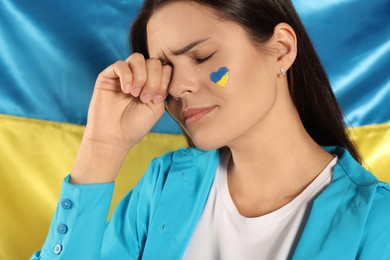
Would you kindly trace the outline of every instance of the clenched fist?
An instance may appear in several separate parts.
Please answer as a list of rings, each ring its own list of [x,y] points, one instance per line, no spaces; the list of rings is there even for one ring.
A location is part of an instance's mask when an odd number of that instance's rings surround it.
[[[164,100],[168,94],[168,87],[172,72],[172,67],[163,64],[157,59],[152,58],[146,60],[142,54],[134,53],[124,61],[118,61],[108,67],[100,73],[97,79],[89,109],[87,124],[82,143],[72,171],[71,180],[78,183],[111,181],[115,179],[124,158],[130,149],[143,138],[160,118],[164,111]],[[94,173],[90,172],[94,168]]]

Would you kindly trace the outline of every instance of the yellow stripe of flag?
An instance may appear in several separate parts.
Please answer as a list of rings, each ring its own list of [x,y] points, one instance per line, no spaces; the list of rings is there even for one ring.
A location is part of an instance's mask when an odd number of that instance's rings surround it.
[[[0,259],[28,259],[32,253],[41,247],[45,238],[58,200],[63,178],[70,172],[85,128],[83,126],[4,115],[0,115],[0,142],[1,146],[0,167],[0,181],[1,185],[0,194],[0,228],[1,232],[0,243]],[[145,171],[151,159],[171,150],[186,146],[185,136],[179,135],[150,133],[138,144],[131,150],[126,159],[117,180],[111,210],[126,193],[130,190]],[[23,239],[23,251],[17,250],[22,237]]]

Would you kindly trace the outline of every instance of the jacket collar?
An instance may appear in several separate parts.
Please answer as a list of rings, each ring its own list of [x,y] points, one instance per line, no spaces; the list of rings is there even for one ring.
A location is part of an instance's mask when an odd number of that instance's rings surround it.
[[[293,259],[337,259],[341,256],[345,259],[354,259],[376,189],[379,183],[377,179],[370,173],[363,169],[344,148],[332,146],[333,147],[324,147],[327,151],[338,156],[338,162],[335,166],[332,181],[313,202],[311,210],[293,255]],[[185,250],[204,208],[220,159],[218,151],[201,151],[193,148],[177,150],[173,155],[173,163],[166,181],[165,187],[151,222],[147,240],[145,245],[143,259],[180,259]]]
[[[220,159],[218,151],[203,151],[193,148],[186,148],[174,152],[172,166],[169,171],[165,186],[150,226],[148,237],[144,249],[143,259],[180,259],[183,255],[197,223],[202,213],[207,200]]]

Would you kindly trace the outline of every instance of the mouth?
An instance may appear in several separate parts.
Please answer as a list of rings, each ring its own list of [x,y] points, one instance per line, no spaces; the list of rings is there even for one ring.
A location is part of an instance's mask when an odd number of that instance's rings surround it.
[[[188,126],[193,124],[197,122],[203,118],[203,117],[216,108],[216,106],[211,106],[213,107],[194,108],[190,108],[186,109],[181,113],[181,117],[185,124],[186,125]]]

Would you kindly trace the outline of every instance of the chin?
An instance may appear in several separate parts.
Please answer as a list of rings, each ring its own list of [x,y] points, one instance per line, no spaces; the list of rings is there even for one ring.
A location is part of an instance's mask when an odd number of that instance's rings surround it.
[[[221,124],[208,124],[206,125],[200,125],[191,129],[187,129],[183,128],[189,138],[192,142],[195,147],[201,150],[215,150],[220,148],[226,146],[229,141],[230,135]]]
[[[222,142],[221,141],[223,140],[218,140],[218,138],[208,137],[196,137],[196,136],[190,138],[195,147],[201,150],[213,150],[218,149],[224,146],[226,145]]]

